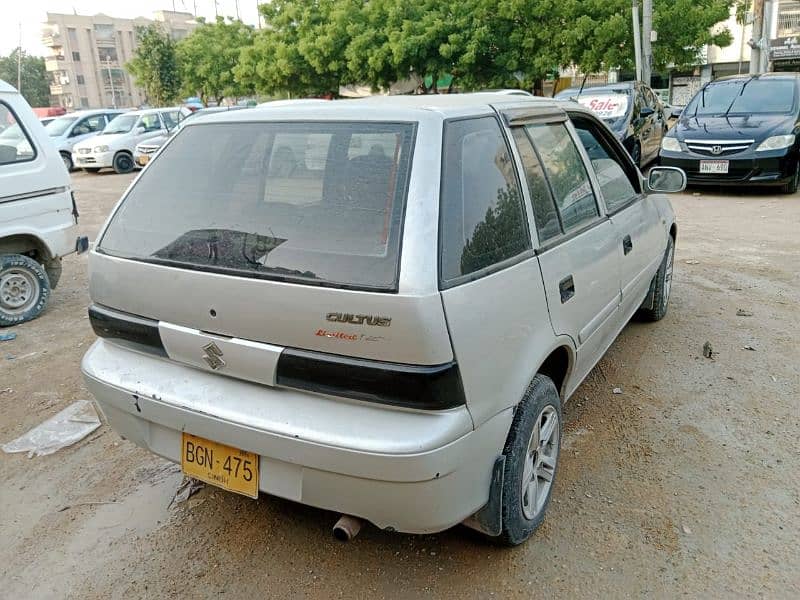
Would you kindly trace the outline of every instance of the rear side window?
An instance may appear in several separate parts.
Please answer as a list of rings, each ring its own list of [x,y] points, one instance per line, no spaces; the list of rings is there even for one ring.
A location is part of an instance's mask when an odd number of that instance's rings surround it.
[[[168,129],[172,129],[177,126],[177,125],[180,120],[180,115],[179,111],[162,112],[161,115],[164,121],[165,125]]]
[[[35,159],[35,150],[28,133],[19,121],[10,107],[4,103],[0,101],[0,165],[29,161]]]
[[[448,122],[445,127],[440,216],[440,277],[443,283],[456,283],[459,279],[489,268],[521,254],[531,248],[522,197],[513,162],[497,121],[493,117]]]
[[[561,234],[562,232],[557,211],[540,161],[523,127],[515,127],[512,132],[520,156],[531,198],[539,241],[543,243]]]
[[[528,125],[526,129],[542,160],[555,197],[556,204],[565,233],[579,227],[593,220],[599,216],[597,204],[584,163],[573,140],[564,124]]]
[[[408,123],[321,122],[317,123],[239,123],[209,124],[185,127],[141,176],[111,221],[98,250],[111,255],[185,268],[318,285],[392,292],[397,289],[401,228],[415,127]]]

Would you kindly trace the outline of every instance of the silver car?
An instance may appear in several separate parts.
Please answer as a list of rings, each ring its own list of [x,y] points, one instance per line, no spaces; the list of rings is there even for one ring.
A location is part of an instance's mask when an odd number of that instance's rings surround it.
[[[232,112],[187,122],[128,190],[105,225],[91,254],[91,322],[99,338],[82,361],[86,381],[111,425],[124,437],[181,466],[187,475],[254,498],[263,492],[344,514],[335,532],[347,539],[364,519],[385,530],[418,533],[438,532],[462,522],[505,544],[523,543],[542,522],[557,475],[562,428],[562,407],[633,315],[656,322],[666,314],[670,291],[677,224],[665,192],[683,190],[686,176],[679,170],[655,168],[646,182],[607,126],[580,106],[498,93],[447,96],[387,97]]]

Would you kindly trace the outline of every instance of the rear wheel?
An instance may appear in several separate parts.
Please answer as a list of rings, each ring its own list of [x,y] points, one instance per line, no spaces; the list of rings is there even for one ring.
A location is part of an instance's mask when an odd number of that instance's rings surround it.
[[[31,320],[39,316],[46,306],[50,291],[49,279],[42,265],[27,256],[16,254],[0,255],[0,326],[11,326]]]
[[[559,394],[552,380],[540,374],[534,378],[516,412],[504,450],[505,462],[502,496],[502,530],[496,541],[505,545],[517,545],[525,542],[542,523],[549,503],[555,479],[560,451],[562,414]]]
[[[800,187],[800,160],[797,165],[795,165],[793,174],[791,180],[782,187],[782,192],[786,194],[795,194],[798,190],[799,185]]]
[[[114,158],[113,163],[113,167],[116,173],[123,174],[131,172],[134,168],[134,162],[132,156],[124,152],[119,152]]]
[[[68,172],[71,172],[73,169],[73,162],[69,153],[63,152],[62,151],[61,156],[62,160]]]

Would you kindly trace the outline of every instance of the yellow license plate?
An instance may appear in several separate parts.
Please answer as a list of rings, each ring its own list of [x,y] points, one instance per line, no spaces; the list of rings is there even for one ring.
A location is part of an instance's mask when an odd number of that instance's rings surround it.
[[[245,451],[189,434],[184,432],[182,436],[182,447],[181,464],[183,472],[188,476],[195,478],[230,491],[254,498],[258,498],[259,455]]]
[[[146,155],[142,155],[137,158],[137,160],[140,166],[144,166],[149,162],[150,158],[150,157]]]

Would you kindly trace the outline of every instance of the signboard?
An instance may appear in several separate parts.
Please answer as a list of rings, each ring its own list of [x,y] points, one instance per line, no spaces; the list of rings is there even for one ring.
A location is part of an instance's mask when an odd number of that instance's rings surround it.
[[[785,60],[800,59],[800,38],[797,36],[789,36],[791,37],[777,38],[770,41],[770,59],[777,61]]]
[[[582,95],[577,98],[578,103],[589,109],[602,119],[610,119],[622,117],[627,113],[628,105],[628,96],[624,94],[607,93],[609,94],[595,95],[591,96],[587,95]]]

